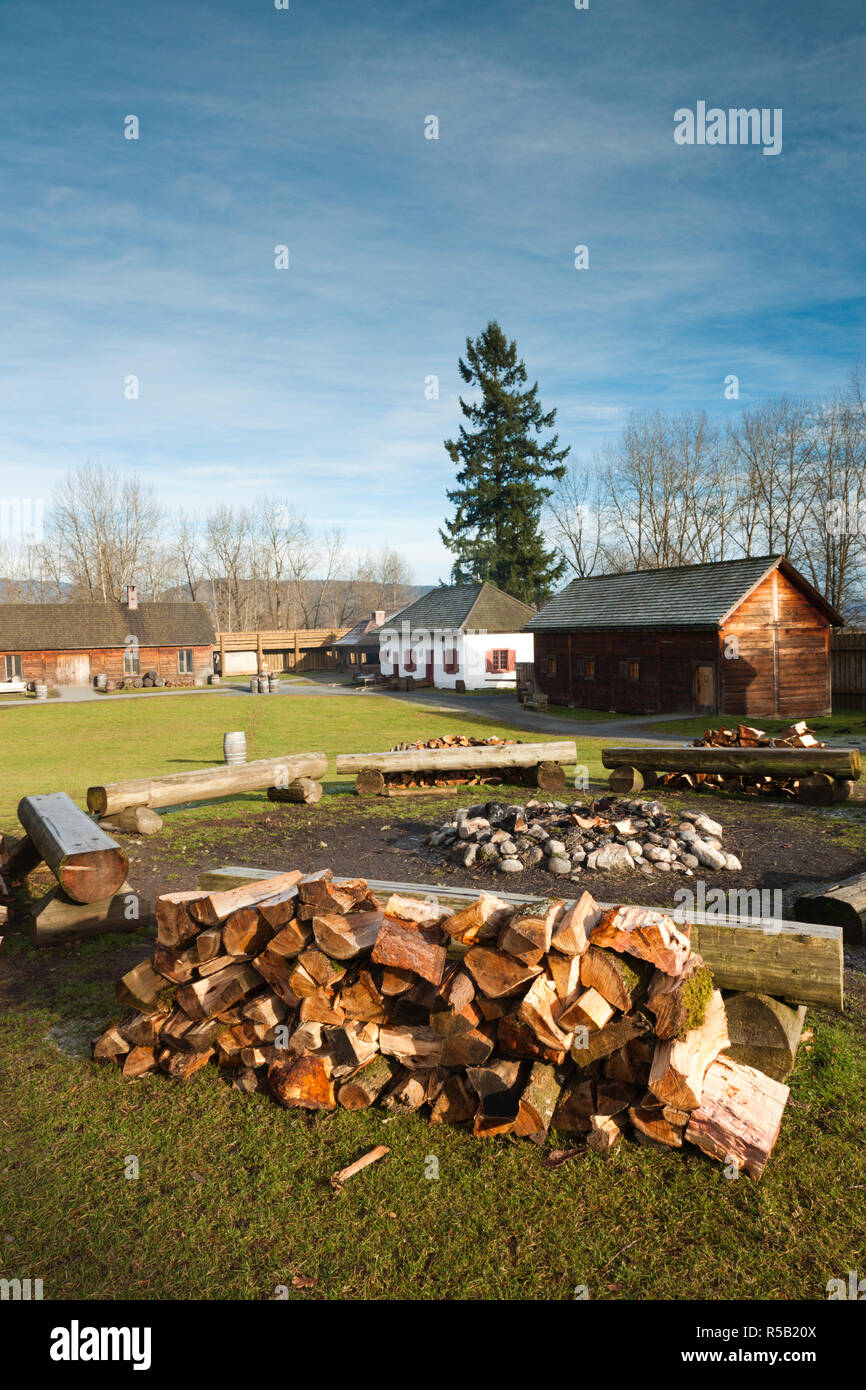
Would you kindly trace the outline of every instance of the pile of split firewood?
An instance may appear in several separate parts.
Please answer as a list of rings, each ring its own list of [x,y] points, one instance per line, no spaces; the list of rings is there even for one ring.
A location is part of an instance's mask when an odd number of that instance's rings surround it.
[[[688,773],[671,772],[659,775],[655,784],[690,790],[701,786],[705,789],[719,788],[724,790],[785,796],[796,800],[799,779],[752,775],[732,776],[721,774],[692,772]],[[827,746],[815,737],[804,721],[799,721],[776,736],[772,736],[757,728],[738,724],[737,729],[719,728],[706,730],[702,736],[693,740],[693,747],[730,747],[753,748],[764,747],[819,748]]]
[[[482,739],[461,735],[443,735],[425,741],[420,739],[410,743],[400,743],[389,751],[408,751],[429,749],[510,746],[522,740],[504,739],[494,736]]]
[[[336,880],[325,870],[306,876],[295,872],[229,891],[170,893],[157,900],[158,943],[153,954],[120,980],[116,998],[136,1011],[94,1042],[94,1057],[118,1064],[128,1078],[159,1070],[184,1081],[213,1060],[244,1091],[266,1089],[279,1104],[320,1111],[364,1109],[377,1102],[396,1112],[429,1108],[431,1123],[466,1124],[478,1136],[516,1135],[542,1142],[550,1128],[579,1137],[593,1150],[606,1154],[630,1127],[641,1142],[681,1149],[686,1142],[759,1178],[778,1135],[788,1087],[723,1055],[730,1044],[724,1002],[699,954],[690,951],[688,931],[663,913],[634,907],[599,908],[587,892],[576,903],[555,899],[517,905],[486,895],[452,913],[434,902],[394,894],[380,904],[364,880]]]

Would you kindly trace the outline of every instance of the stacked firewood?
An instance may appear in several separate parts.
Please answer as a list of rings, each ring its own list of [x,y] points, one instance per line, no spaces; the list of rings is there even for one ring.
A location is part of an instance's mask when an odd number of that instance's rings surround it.
[[[386,772],[384,776],[386,784],[398,787],[439,787],[479,785],[501,785],[505,779],[503,773],[495,770],[486,773],[469,771],[446,772],[441,770],[417,770],[413,772]],[[463,735],[442,735],[431,739],[397,744],[389,752],[400,752],[431,749],[510,746],[523,740],[504,739],[493,735],[487,738],[475,738]]]
[[[748,776],[727,776],[720,774],[691,772],[687,773],[673,772],[659,775],[656,784],[691,790],[701,787],[707,790],[718,788],[723,790],[797,798],[799,779],[752,775]],[[827,746],[815,737],[804,721],[797,721],[778,735],[772,736],[757,728],[740,724],[734,729],[724,728],[708,729],[691,744],[695,747],[732,747],[751,748],[766,747],[819,748]]]
[[[404,751],[458,747],[476,747],[509,746],[521,740],[505,739],[493,736],[483,739],[460,735],[443,735],[425,741],[420,739],[410,743],[400,743],[389,751]]]
[[[116,997],[136,1012],[95,1040],[94,1057],[118,1064],[128,1078],[159,1070],[183,1081],[213,1060],[243,1091],[266,1089],[281,1105],[319,1111],[364,1109],[376,1103],[399,1113],[428,1109],[431,1123],[466,1124],[478,1136],[517,1135],[542,1143],[551,1126],[606,1154],[630,1129],[640,1141],[678,1150],[687,1142],[757,1178],[761,1175],[779,1131],[788,1087],[723,1055],[730,1044],[723,999],[687,933],[661,912],[632,907],[599,908],[587,892],[576,903],[555,899],[518,905],[486,895],[452,913],[433,901],[394,894],[381,904],[362,880],[335,880],[327,869],[304,877],[296,872],[228,891],[171,893],[157,900],[158,940],[153,956],[122,977]]]

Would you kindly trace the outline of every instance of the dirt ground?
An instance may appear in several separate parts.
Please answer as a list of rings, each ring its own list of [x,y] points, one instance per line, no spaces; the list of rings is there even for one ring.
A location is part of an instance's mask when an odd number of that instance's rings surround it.
[[[410,882],[450,884],[481,889],[542,894],[574,892],[574,885],[534,869],[519,875],[502,875],[483,868],[464,869],[426,851],[423,839],[448,818],[449,812],[422,799],[403,802],[399,815],[389,815],[388,806],[346,799],[312,808],[279,808],[221,822],[217,812],[209,823],[205,845],[194,843],[183,849],[179,832],[130,843],[131,881],[147,900],[168,889],[194,887],[200,871],[227,864],[274,869],[302,868],[307,872],[329,866],[336,874]],[[782,890],[786,916],[794,898],[813,886],[866,869],[866,820],[835,817],[784,805],[713,801],[694,798],[687,806],[711,815],[724,826],[723,845],[743,863],[742,874],[701,872],[706,887]],[[639,873],[621,874],[583,871],[578,882],[600,900],[673,905],[675,889],[693,881],[683,876],[657,873],[651,881]],[[178,878],[178,857],[183,869]]]

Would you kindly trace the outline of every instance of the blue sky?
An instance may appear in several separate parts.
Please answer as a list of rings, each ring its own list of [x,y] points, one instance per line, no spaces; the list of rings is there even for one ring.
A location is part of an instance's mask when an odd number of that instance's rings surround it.
[[[89,459],[136,471],[153,484],[167,508],[247,503],[263,492],[290,497],[312,522],[339,524],[355,549],[390,543],[408,554],[417,582],[436,582],[450,566],[437,537],[454,471],[441,443],[459,427],[457,356],[493,316],[516,342],[565,443],[590,457],[634,409],[703,407],[721,415],[772,392],[818,393],[840,384],[863,351],[866,16],[862,0],[731,0],[595,0],[582,12],[569,0],[294,1],[282,12],[269,0],[147,0],[146,4],[4,0],[0,10],[0,276],[0,493],[45,498],[62,473]],[[756,147],[675,145],[674,110],[696,105],[783,108],[783,152],[772,158]],[[740,376],[740,402],[723,399],[727,374]],[[291,269],[274,270],[275,245],[290,246]],[[590,269],[574,270],[575,244],[590,246]],[[140,140],[122,139],[127,114],[140,117]],[[140,400],[123,399],[126,375],[140,377]],[[425,116],[439,117],[439,141],[424,139]],[[425,377],[439,376],[440,399],[425,400]]]

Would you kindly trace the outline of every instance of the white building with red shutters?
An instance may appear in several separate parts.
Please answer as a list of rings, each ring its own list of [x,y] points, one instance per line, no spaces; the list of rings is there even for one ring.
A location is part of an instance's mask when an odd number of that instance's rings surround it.
[[[522,630],[537,611],[488,583],[435,587],[378,629],[380,670],[384,676],[410,677],[432,683],[436,688],[476,690],[516,688],[516,663],[533,661],[533,635]]]

